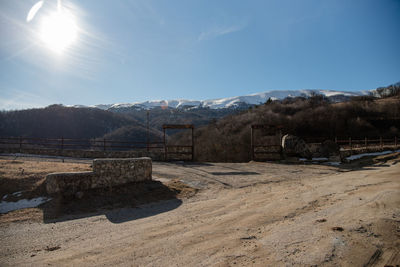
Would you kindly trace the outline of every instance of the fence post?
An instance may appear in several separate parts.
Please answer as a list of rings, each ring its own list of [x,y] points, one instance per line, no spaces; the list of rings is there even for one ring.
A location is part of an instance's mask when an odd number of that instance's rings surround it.
[[[21,151],[19,151],[21,154],[22,146],[22,138],[20,135],[19,140],[19,150]]]
[[[104,137],[103,142],[103,151],[106,151],[106,140]]]
[[[397,136],[394,137],[395,148],[397,148]]]
[[[383,147],[383,143],[382,136],[380,138],[380,147],[382,148]]]
[[[368,144],[367,143],[367,137],[365,137],[365,147],[366,149]]]
[[[253,130],[253,126],[251,126],[251,160],[254,160],[254,145],[253,141],[254,135]]]
[[[147,110],[147,130],[146,135],[147,133],[146,137],[146,141],[147,153],[149,152],[149,139],[150,141],[149,136],[149,110]]]
[[[338,142],[337,137],[336,135],[334,140],[337,145]]]
[[[191,137],[192,143],[192,159],[190,160],[194,161],[195,146],[194,141],[194,128],[191,129],[192,131],[191,135],[192,133],[192,139]]]
[[[349,138],[349,142],[350,150],[352,150],[352,141],[350,136]]]
[[[61,150],[63,150],[64,143],[64,139],[62,136],[61,141]]]
[[[167,159],[167,154],[166,139],[166,131],[164,127],[163,129],[163,134],[164,150],[164,161],[168,160]]]

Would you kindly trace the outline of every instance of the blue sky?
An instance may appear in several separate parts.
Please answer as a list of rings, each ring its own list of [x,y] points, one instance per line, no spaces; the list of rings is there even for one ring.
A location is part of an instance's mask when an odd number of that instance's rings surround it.
[[[400,0],[264,0],[260,1],[224,0],[217,1],[197,0],[112,0],[62,0],[62,7],[75,17],[78,33],[77,39],[61,53],[56,53],[44,45],[38,38],[42,18],[56,10],[56,0],[46,0],[31,22],[25,21],[29,10],[38,1],[24,0],[0,0],[0,109],[18,109],[60,103],[67,105],[134,102],[156,99],[194,99],[198,100],[234,96],[279,89],[328,89],[350,91],[372,89],[400,81]]]

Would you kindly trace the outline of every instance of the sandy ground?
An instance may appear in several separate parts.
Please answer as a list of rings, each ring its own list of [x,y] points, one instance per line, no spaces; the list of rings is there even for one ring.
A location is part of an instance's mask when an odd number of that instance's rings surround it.
[[[31,220],[11,221],[6,219],[23,216],[24,211],[11,212],[0,217],[0,266],[41,266],[46,265],[63,266],[241,266],[245,265],[256,266],[395,266],[400,264],[400,161],[399,156],[370,165],[333,167],[318,165],[290,165],[270,163],[227,163],[213,164],[153,163],[153,178],[165,183],[178,180],[199,190],[197,194],[148,204],[134,208],[126,207],[110,209],[78,215],[66,215],[53,222]],[[24,212],[33,213],[36,209],[28,209]]]

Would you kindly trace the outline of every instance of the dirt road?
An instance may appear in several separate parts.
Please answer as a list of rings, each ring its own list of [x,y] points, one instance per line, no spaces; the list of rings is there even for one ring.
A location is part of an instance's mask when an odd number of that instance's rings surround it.
[[[400,165],[399,158],[354,170],[343,168],[315,165],[287,165],[270,163],[222,164],[179,164],[155,163],[153,167],[153,177],[163,182],[173,179],[180,179],[185,183],[199,189],[196,195],[189,198],[168,200],[135,208],[120,208],[73,218],[69,217],[54,223],[28,221],[0,224],[0,266],[42,265],[111,266],[238,266],[246,265],[265,266],[317,265],[322,266],[379,266],[400,264]]]

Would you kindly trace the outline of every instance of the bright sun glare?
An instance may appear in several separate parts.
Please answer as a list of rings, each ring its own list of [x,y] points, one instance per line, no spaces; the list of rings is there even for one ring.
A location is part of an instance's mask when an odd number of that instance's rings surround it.
[[[50,49],[58,53],[60,53],[69,46],[76,40],[77,36],[77,28],[74,17],[70,14],[64,11],[58,11],[42,19],[40,30],[40,38],[43,43]]]

